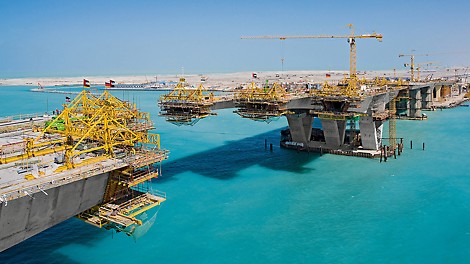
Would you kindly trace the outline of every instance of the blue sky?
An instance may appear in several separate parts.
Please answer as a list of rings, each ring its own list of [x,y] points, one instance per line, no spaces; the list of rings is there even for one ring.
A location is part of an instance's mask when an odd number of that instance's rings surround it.
[[[200,74],[218,72],[280,70],[282,53],[285,59],[284,70],[347,70],[349,66],[349,47],[345,39],[285,40],[281,46],[280,40],[240,40],[241,35],[315,35],[322,34],[345,35],[349,33],[347,23],[353,23],[357,34],[377,32],[383,34],[384,39],[381,43],[373,39],[357,40],[357,70],[379,70],[402,69],[407,59],[398,58],[398,54],[410,52],[432,54],[427,57],[417,57],[416,61],[436,61],[442,67],[459,66],[470,66],[470,5],[468,1],[330,1],[209,1],[205,0],[197,1],[85,1],[5,1],[0,1],[0,77],[37,76],[72,76],[179,73],[182,66],[187,73]]]

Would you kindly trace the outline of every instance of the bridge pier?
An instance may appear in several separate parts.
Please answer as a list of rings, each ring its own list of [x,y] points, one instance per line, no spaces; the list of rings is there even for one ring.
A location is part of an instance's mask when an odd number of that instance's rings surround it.
[[[446,96],[451,96],[463,92],[463,88],[456,86],[454,82],[446,81],[438,81],[400,86],[381,93],[365,96],[360,102],[340,101],[325,98],[309,97],[293,99],[286,105],[290,111],[302,113],[293,115],[286,115],[289,123],[289,138],[284,132],[282,140],[285,146],[292,148],[305,147],[313,151],[336,153],[362,153],[361,150],[367,150],[378,151],[382,143],[383,125],[387,118],[386,105],[394,102],[397,116],[406,116],[412,119],[423,119],[422,109],[432,109],[435,102]],[[347,130],[348,119],[360,116],[359,122],[360,148],[358,144],[358,136],[355,123]],[[322,125],[321,131],[317,128],[312,128],[313,117],[318,115]]]
[[[425,87],[421,88],[421,95],[422,99],[421,101],[422,107],[420,108],[425,109],[431,109],[433,104],[433,92],[435,88],[434,85],[432,85]]]
[[[288,122],[292,141],[300,143],[304,143],[305,145],[309,142],[311,137],[312,131],[313,116],[306,113],[300,114],[290,114],[286,115]]]
[[[442,90],[443,85],[435,85],[435,87],[433,91],[433,101],[435,102],[440,101],[442,94],[441,96]]]
[[[346,128],[346,120],[320,119],[322,124],[325,141],[327,147],[332,148],[337,148],[343,145],[345,136]]]
[[[378,150],[381,144],[382,133],[383,127],[383,121],[379,120],[374,120],[372,116],[361,116],[359,121],[359,125],[361,137],[362,147],[368,150]]]
[[[463,91],[464,88],[462,84],[457,84],[458,95],[460,95],[464,92]]]
[[[415,90],[410,90],[410,95],[409,112],[409,116],[414,118],[418,118],[421,117],[422,113],[421,112],[422,103],[421,94],[421,89],[413,89]]]

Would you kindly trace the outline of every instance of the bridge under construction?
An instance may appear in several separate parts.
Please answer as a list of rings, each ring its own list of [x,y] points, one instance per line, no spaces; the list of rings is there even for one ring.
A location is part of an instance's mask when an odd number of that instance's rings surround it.
[[[258,85],[253,82],[240,89],[234,91],[231,95],[217,96],[204,94],[204,90],[196,90],[189,96],[181,95],[177,98],[164,95],[160,97],[159,102],[163,115],[171,122],[178,120],[177,125],[192,125],[200,119],[216,114],[215,109],[234,108],[234,112],[244,118],[268,122],[274,118],[286,116],[289,128],[281,133],[281,145],[286,148],[372,158],[377,157],[395,155],[403,150],[402,137],[397,137],[396,126],[396,118],[405,119],[422,120],[426,118],[422,111],[435,109],[437,103],[451,96],[463,96],[463,85],[454,80],[431,80],[420,82],[413,82],[403,79],[377,78],[370,80],[354,78],[345,78],[337,84],[319,83],[313,88],[302,88],[287,92],[285,88],[277,83]],[[389,120],[388,135],[382,134],[384,123]],[[314,119],[319,119],[321,127],[312,127]],[[205,105],[205,111],[200,113],[200,105]],[[184,120],[178,117],[185,116]]]
[[[351,31],[348,35],[269,36],[245,36],[241,39],[271,39],[283,41],[290,39],[330,39],[334,38],[347,39],[350,50],[350,73],[337,83],[316,83],[314,88],[307,87],[290,91],[276,82],[259,86],[254,82],[234,91],[230,97],[206,96],[201,88],[175,96],[175,92],[162,96],[159,100],[161,112],[170,122],[180,121],[177,125],[194,124],[198,120],[214,113],[212,110],[224,108],[237,108],[234,112],[245,118],[268,122],[274,118],[286,116],[290,128],[281,134],[281,145],[287,148],[364,157],[374,157],[395,155],[403,150],[402,138],[397,138],[396,127],[396,118],[421,119],[425,117],[420,111],[433,108],[435,102],[451,94],[456,89],[459,96],[464,92],[463,85],[455,80],[430,79],[423,81],[414,78],[414,55],[406,55],[411,57],[411,79],[378,77],[368,80],[358,76],[356,66],[356,39],[375,39],[381,42],[383,35],[375,33],[356,35],[352,24],[348,24]],[[389,120],[389,135],[384,137],[382,132],[385,120]],[[311,127],[315,118],[320,119],[321,128]],[[257,80],[257,75],[253,74],[253,81]],[[184,85],[180,84],[180,89],[184,89]]]
[[[150,181],[160,175],[160,163],[168,157],[168,151],[160,148],[160,135],[150,132],[154,128],[148,113],[140,112],[134,105],[116,98],[106,91],[101,96],[83,90],[55,116],[29,115],[0,119],[0,225],[2,229],[0,240],[0,252],[40,232],[73,216],[100,228],[110,229],[136,237],[142,225],[151,225],[156,217],[144,218],[139,216],[166,201],[166,194],[152,188]],[[196,88],[185,87],[183,78],[174,91],[160,97],[161,114],[167,121],[180,125],[193,125],[199,120],[215,114],[218,109],[233,108],[235,113],[244,118],[267,122],[285,115],[289,128],[281,132],[281,146],[292,149],[372,158],[380,156],[389,156],[402,151],[403,147],[395,127],[396,118],[424,119],[422,111],[434,109],[437,103],[451,96],[462,96],[466,91],[461,84],[450,80],[432,80],[424,82],[412,82],[399,79],[389,80],[380,77],[372,80],[346,78],[337,84],[321,83],[314,87],[289,90],[277,83],[259,85],[253,82],[229,94],[215,95],[206,91],[202,85]],[[389,135],[382,134],[384,123],[389,120]],[[312,126],[314,119],[320,120],[321,128]]]
[[[30,115],[0,119],[0,252],[48,228],[74,216],[96,227],[115,230],[134,237],[148,229],[141,227],[153,224],[156,214],[149,218],[140,216],[166,201],[166,194],[152,188],[151,180],[161,175],[161,161],[168,159],[168,151],[161,148],[159,135],[151,132],[154,128],[148,113],[140,112],[135,105],[117,98],[106,91],[101,94],[93,94],[85,89],[53,116]],[[389,78],[360,79],[356,72],[356,39],[372,38],[382,41],[382,34],[355,35],[351,25],[351,34],[346,36],[310,36],[250,37],[285,40],[291,38],[347,38],[350,46],[350,74],[337,83],[319,82],[312,86],[290,89],[280,82],[260,84],[254,77],[252,82],[223,95],[206,91],[202,84],[195,88],[189,87],[182,77],[175,89],[159,97],[160,114],[166,121],[179,125],[194,125],[201,119],[216,114],[215,110],[231,108],[241,117],[266,122],[285,116],[289,127],[281,132],[281,146],[298,150],[372,158],[400,154],[403,149],[402,137],[397,136],[396,119],[401,118],[422,120],[426,117],[421,111],[434,109],[441,100],[453,96],[463,97],[465,85],[454,80],[432,79],[421,81],[413,77],[413,56],[411,63],[411,79]],[[389,135],[383,135],[384,124],[388,119]],[[315,120],[319,120],[320,127],[313,126]]]
[[[65,105],[63,110],[56,116],[25,116],[5,118],[0,121],[0,217],[1,236],[0,241],[0,252],[40,232],[73,216],[77,216],[86,222],[101,228],[112,229],[132,236],[143,224],[150,224],[139,218],[141,214],[159,205],[167,199],[165,193],[153,189],[149,181],[160,174],[160,162],[167,159],[168,151],[160,148],[160,135],[149,132],[153,127],[149,114],[138,111],[135,105],[121,100],[106,92],[98,96],[84,90],[71,102]]]

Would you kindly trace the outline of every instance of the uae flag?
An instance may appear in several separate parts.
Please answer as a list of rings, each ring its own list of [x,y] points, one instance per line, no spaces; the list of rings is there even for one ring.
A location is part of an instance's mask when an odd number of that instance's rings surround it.
[[[88,80],[84,79],[83,80],[83,87],[86,88],[90,88],[90,82]]]
[[[114,83],[116,83],[112,80],[108,81],[110,82],[105,82],[105,87],[108,88],[114,87]]]

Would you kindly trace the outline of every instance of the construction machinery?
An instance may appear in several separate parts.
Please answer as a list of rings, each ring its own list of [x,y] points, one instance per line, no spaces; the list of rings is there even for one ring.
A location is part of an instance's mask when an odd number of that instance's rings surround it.
[[[415,67],[415,63],[414,61],[416,56],[427,56],[430,54],[415,54],[411,53],[409,54],[399,54],[398,58],[399,57],[410,57],[410,63],[404,63],[404,67],[409,67],[410,69],[410,81],[413,82],[415,81],[414,75]]]
[[[202,84],[201,84],[196,88],[189,88],[185,86],[185,78],[181,78],[174,90],[160,97],[158,103],[160,107],[160,115],[165,117],[166,121],[179,125],[193,125],[201,119],[213,114],[209,108],[214,104],[215,100],[213,93],[207,93]]]
[[[282,41],[288,39],[306,39],[317,38],[322,39],[339,38],[343,38],[347,39],[350,47],[350,61],[349,80],[349,84],[346,88],[355,92],[357,88],[357,80],[356,57],[356,39],[366,39],[371,38],[376,39],[381,42],[383,37],[382,34],[378,34],[376,33],[356,35],[352,24],[347,24],[351,31],[349,35],[315,35],[293,36],[242,36],[241,39],[278,39]],[[353,93],[350,90],[349,93]]]
[[[32,123],[33,132],[24,132],[23,139],[14,143],[1,146],[0,164],[6,168],[20,164],[23,171],[18,170],[18,177],[24,176],[26,183],[20,186],[25,191],[11,191],[6,187],[2,195],[5,201],[18,199],[25,195],[33,197],[33,193],[41,191],[47,195],[46,190],[106,173],[110,173],[105,192],[100,203],[85,211],[80,213],[78,217],[96,226],[123,231],[130,235],[143,223],[138,217],[143,213],[165,201],[166,197],[164,193],[152,190],[149,181],[159,175],[160,170],[159,163],[168,158],[168,151],[160,148],[160,136],[149,131],[154,128],[148,113],[140,112],[134,105],[116,98],[107,91],[98,96],[84,90],[69,103],[64,105],[63,110],[49,121],[46,120],[44,128]],[[12,190],[17,187],[11,185]]]

